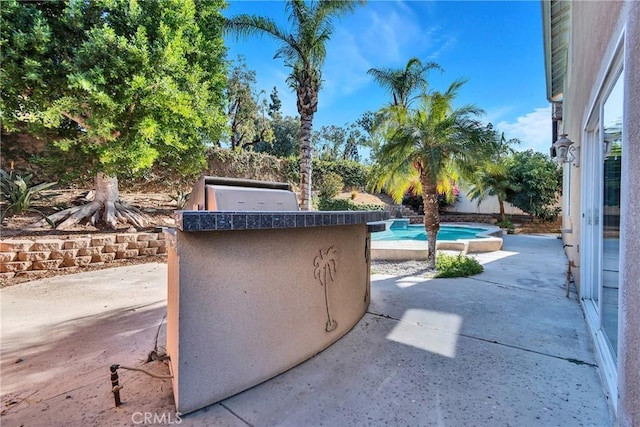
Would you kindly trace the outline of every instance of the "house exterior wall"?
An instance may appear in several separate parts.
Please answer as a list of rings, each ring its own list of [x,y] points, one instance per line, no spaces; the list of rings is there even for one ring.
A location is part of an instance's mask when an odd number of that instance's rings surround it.
[[[640,213],[640,125],[640,2],[628,2],[626,29],[625,60],[625,79],[624,132],[628,149],[623,159],[623,170],[629,172],[622,175],[622,187],[627,195],[622,200],[622,233],[621,244],[622,262],[620,291],[619,356],[619,380],[618,385],[620,396],[618,414],[619,424],[623,426],[640,425],[640,269],[640,223],[637,218]]]
[[[571,45],[569,50],[568,71],[565,80],[562,132],[567,134],[576,146],[583,147],[583,141],[585,124],[608,64],[604,58],[609,45],[615,45],[617,38],[613,36],[620,31],[618,20],[622,2],[572,2],[572,22]],[[576,266],[572,271],[578,290],[580,286],[580,257],[579,250],[581,235],[580,231],[581,217],[581,170],[569,164],[565,164],[563,173],[570,173],[570,201],[571,211],[569,215],[563,212],[566,222],[563,229],[569,230],[562,235],[569,260],[573,261]],[[583,183],[588,186],[593,184]]]
[[[620,2],[577,2],[572,2],[571,19],[571,36],[564,90],[562,132],[567,134],[581,150],[583,160],[586,146],[585,141],[587,122],[596,105],[602,101],[601,91],[617,46],[623,41],[624,87],[623,146],[621,187],[621,222],[617,365],[617,384],[611,385],[609,391],[617,409],[617,423],[621,426],[631,426],[640,425],[640,279],[640,223],[637,218],[640,214],[640,151],[640,2],[630,1]],[[579,266],[573,271],[579,288],[580,244],[581,240],[580,231],[582,217],[581,194],[592,190],[599,191],[600,182],[595,182],[579,168],[565,163],[564,172],[570,174],[570,212],[567,218],[569,228],[563,235],[569,260]]]

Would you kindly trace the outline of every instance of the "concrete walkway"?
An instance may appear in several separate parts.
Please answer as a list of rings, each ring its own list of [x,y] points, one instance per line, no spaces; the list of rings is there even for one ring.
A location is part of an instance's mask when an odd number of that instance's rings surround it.
[[[2,326],[1,358],[2,426],[113,426],[118,425],[251,426],[589,426],[612,425],[581,311],[574,294],[568,299],[563,295],[566,262],[559,239],[540,236],[505,236],[504,251],[478,255],[486,270],[483,274],[466,279],[372,276],[372,301],[368,313],[348,335],[316,357],[265,383],[202,410],[182,417],[175,415],[170,380],[152,378],[138,372],[119,370],[124,405],[114,408],[108,369],[111,364],[138,365],[154,347],[155,337],[166,310],[166,265],[146,264],[34,281],[1,290]],[[157,360],[142,367],[160,374],[168,374],[168,367]],[[164,343],[163,326],[159,342]]]

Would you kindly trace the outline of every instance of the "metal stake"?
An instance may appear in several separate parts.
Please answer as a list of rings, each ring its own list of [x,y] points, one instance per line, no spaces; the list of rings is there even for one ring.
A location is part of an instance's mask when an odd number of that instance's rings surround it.
[[[121,405],[122,403],[120,399],[120,393],[119,391],[121,387],[119,385],[117,370],[119,365],[115,364],[110,366],[111,375],[112,391],[114,395],[115,405],[117,407]]]

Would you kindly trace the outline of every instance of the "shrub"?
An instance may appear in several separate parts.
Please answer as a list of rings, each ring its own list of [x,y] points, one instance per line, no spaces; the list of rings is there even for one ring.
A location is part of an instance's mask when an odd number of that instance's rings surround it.
[[[442,253],[438,253],[436,260],[436,265],[437,273],[435,277],[440,278],[444,278],[465,277],[481,273],[484,271],[483,267],[476,259],[459,254],[457,255],[450,255]]]
[[[342,177],[335,173],[331,172],[323,176],[317,177],[317,187],[319,191],[319,196],[322,198],[332,198],[339,194],[343,190],[344,184]]]
[[[545,154],[529,150],[522,152],[516,152],[507,160],[509,178],[513,184],[506,192],[506,200],[514,206],[544,221],[554,221],[562,209],[557,206],[558,196],[561,190],[561,175],[555,163]]]
[[[295,182],[288,179],[282,172],[283,160],[270,155],[243,150],[230,150],[213,147],[208,150],[208,167],[205,173],[215,176],[230,177],[282,182]]]
[[[344,211],[377,210],[382,210],[385,208],[381,205],[369,204],[357,204],[348,199],[333,199],[321,197],[315,197],[312,202],[314,209],[320,211]]]
[[[179,210],[184,209],[185,206],[191,194],[191,192],[180,190],[177,193],[170,196],[172,200],[176,202],[177,209]]]
[[[0,168],[0,193],[3,201],[7,203],[8,207],[4,211],[0,212],[0,223],[4,222],[4,218],[8,211],[18,214],[30,211],[39,213],[46,218],[41,212],[31,206],[32,201],[42,196],[41,192],[55,185],[57,182],[43,183],[36,185],[30,185],[30,182],[33,177],[32,173],[24,176],[14,174],[13,169],[8,173]]]
[[[415,195],[411,192],[407,192],[404,196],[402,200],[402,204],[410,207],[414,209],[420,215],[424,215],[424,206],[423,199],[421,195]],[[446,195],[442,194],[438,194],[438,200],[439,208],[442,209],[449,207],[455,206],[459,198],[459,194],[454,194],[453,199],[448,201]]]
[[[338,175],[342,178],[344,187],[348,189],[364,189],[366,185],[367,175],[367,167],[354,161],[339,160],[333,161],[325,161],[314,158],[312,161],[313,174],[314,180],[320,180],[322,176],[325,176],[330,173],[334,173]]]
[[[402,205],[408,206],[414,209],[420,215],[424,215],[424,207],[423,200],[422,196],[418,195],[413,195],[412,193],[408,193],[403,196]]]
[[[498,227],[510,230],[512,230],[514,229],[514,225],[510,219],[508,218],[504,219],[506,220],[496,223],[496,224]]]

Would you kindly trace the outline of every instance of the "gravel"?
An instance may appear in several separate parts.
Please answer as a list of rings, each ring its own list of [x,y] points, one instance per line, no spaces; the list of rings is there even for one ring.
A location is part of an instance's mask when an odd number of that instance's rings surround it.
[[[396,276],[417,276],[432,277],[436,271],[426,267],[426,261],[389,261],[371,260],[371,274],[376,274]]]

